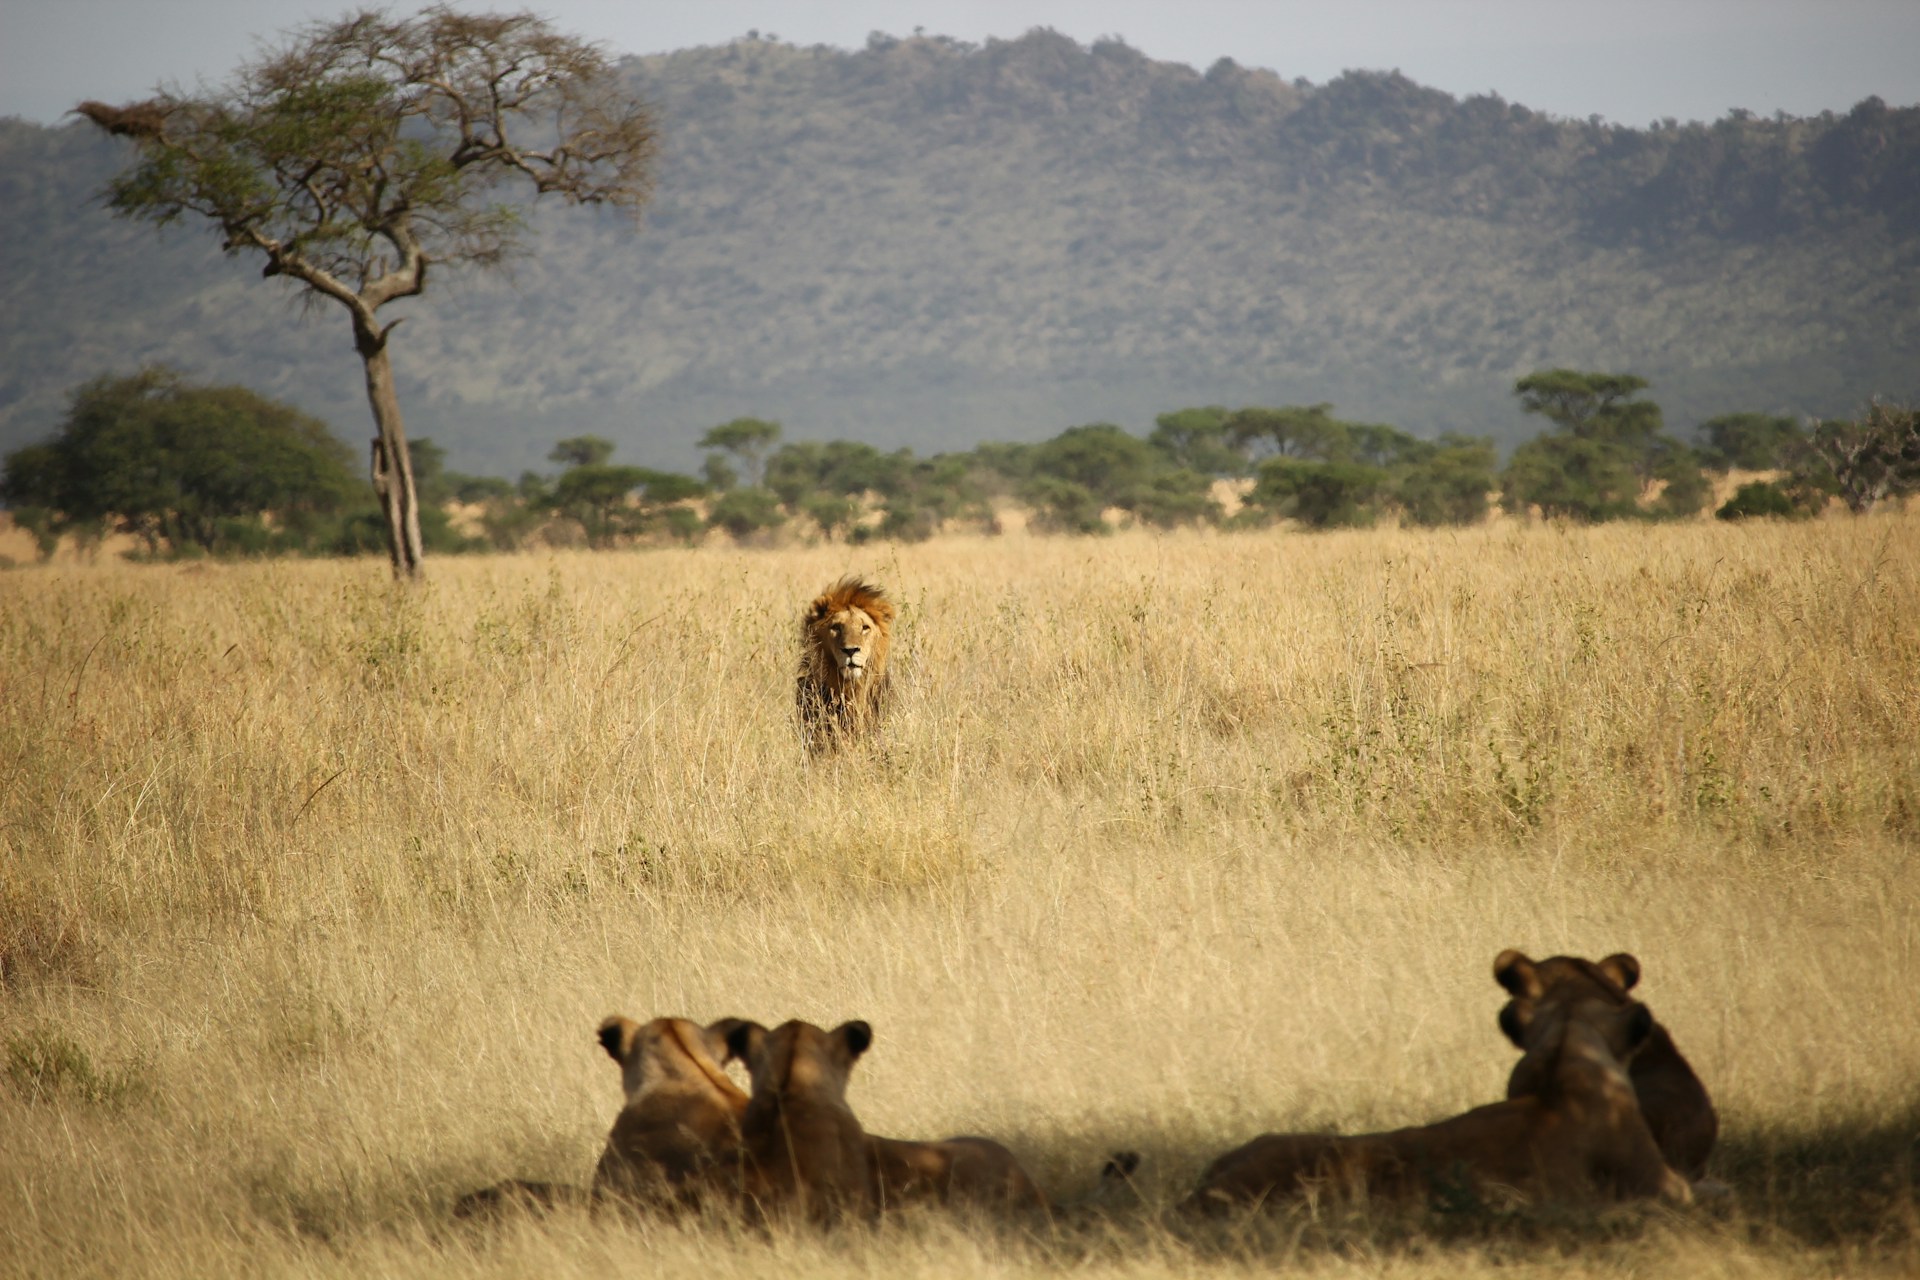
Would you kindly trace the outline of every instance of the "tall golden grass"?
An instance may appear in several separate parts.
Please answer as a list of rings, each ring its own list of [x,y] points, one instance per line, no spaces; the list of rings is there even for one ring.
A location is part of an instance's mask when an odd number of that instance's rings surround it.
[[[746,1274],[1266,1273],[1280,1263],[1324,1273],[1785,1274],[1920,1267],[1912,1146],[1920,1099],[1920,516],[1788,524],[1485,528],[1470,531],[957,539],[916,546],[437,559],[422,589],[392,587],[380,562],[45,567],[0,573],[0,1267],[15,1275]],[[506,1175],[585,1181],[619,1096],[592,1031],[610,1012],[873,1022],[852,1100],[870,1130],[915,1138],[972,1130],[1002,1136],[1062,1198],[1085,1192],[1109,1149],[1144,1150],[1144,1208],[1060,1234],[921,1220],[810,1238],[562,1217],[477,1236],[447,1226],[453,1195]],[[1286,1218],[1196,1234],[1159,1213],[1210,1156],[1264,1129],[1413,1124],[1500,1096],[1509,1065],[1489,963],[1500,948],[1640,956],[1643,991],[1721,1103],[1732,1212],[1549,1218],[1456,1212],[1392,1224]],[[845,570],[884,581],[901,603],[891,721],[876,742],[809,763],[790,712],[798,609]]]

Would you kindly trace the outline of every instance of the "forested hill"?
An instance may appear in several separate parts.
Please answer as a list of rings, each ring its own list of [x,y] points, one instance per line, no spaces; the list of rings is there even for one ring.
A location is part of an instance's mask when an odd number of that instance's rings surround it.
[[[1039,439],[1072,424],[1105,419],[1141,430],[1156,413],[1190,404],[1334,403],[1343,419],[1385,421],[1424,436],[1451,429],[1515,439],[1535,432],[1511,404],[1515,376],[1551,364],[1646,375],[1673,429],[1726,410],[1845,413],[1873,392],[1912,396],[1920,386],[1920,111],[1866,100],[1845,115],[1629,128],[1551,118],[1489,96],[1460,100],[1390,73],[1351,73],[1318,88],[1224,60],[1206,71],[1150,60],[1117,40],[1087,46],[1039,31],[978,47],[937,38],[876,39],[859,52],[749,40],[629,62],[635,85],[659,107],[665,140],[656,196],[638,233],[607,214],[543,208],[513,278],[439,279],[395,339],[409,429],[444,443],[458,469],[509,473],[538,464],[556,437],[593,432],[617,441],[621,461],[689,468],[702,429],[743,414],[782,420],[790,438],[840,437],[928,452],[990,439]],[[0,123],[0,450],[48,433],[77,381],[163,359],[200,379],[239,382],[328,418],[349,439],[364,436],[367,415],[344,317],[327,307],[303,317],[289,286],[260,279],[257,261],[220,259],[204,226],[154,231],[110,219],[94,197],[126,152],[91,129]]]

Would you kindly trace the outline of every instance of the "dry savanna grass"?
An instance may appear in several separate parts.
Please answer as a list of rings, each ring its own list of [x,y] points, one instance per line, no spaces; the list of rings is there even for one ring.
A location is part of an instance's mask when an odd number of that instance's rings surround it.
[[[1484,528],[1475,531],[953,539],[910,548],[569,554],[434,561],[423,589],[392,587],[380,562],[37,567],[0,574],[0,1267],[6,1275],[742,1275],[1313,1274],[1910,1274],[1920,1263],[1914,1148],[1920,1082],[1920,515],[1782,524]],[[873,1022],[852,1099],[870,1130],[904,1137],[996,1134],[1063,1200],[1087,1193],[1106,1151],[1141,1149],[1144,1204],[1041,1229],[918,1218],[814,1238],[563,1216],[474,1234],[447,1222],[454,1195],[507,1175],[585,1182],[619,1097],[593,1027],[610,1012]],[[1416,1124],[1499,1096],[1513,1056],[1496,1029],[1491,959],[1503,947],[1641,957],[1642,991],[1715,1093],[1725,1120],[1715,1171],[1737,1194],[1719,1213],[1440,1205],[1407,1214],[1301,1213],[1195,1228],[1165,1214],[1207,1158],[1265,1129]],[[810,763],[793,726],[791,674],[799,608],[843,570],[885,582],[901,603],[892,716],[880,740]]]

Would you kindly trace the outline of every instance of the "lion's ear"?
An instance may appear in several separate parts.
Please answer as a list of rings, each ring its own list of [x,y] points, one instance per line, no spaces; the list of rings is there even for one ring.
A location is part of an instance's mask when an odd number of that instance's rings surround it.
[[[737,1057],[744,1058],[744,1054],[736,1053],[733,1046],[733,1036],[738,1029],[754,1025],[745,1020],[735,1017],[719,1019],[705,1028],[704,1035],[709,1053],[723,1065]]]
[[[728,1057],[742,1060],[752,1066],[764,1043],[768,1030],[759,1024],[748,1020],[733,1020],[733,1024],[726,1032],[725,1040]]]
[[[828,595],[824,594],[815,598],[808,610],[808,621],[817,622],[826,617],[833,609],[832,598]]]
[[[1630,990],[1636,986],[1641,976],[1641,966],[1633,955],[1624,952],[1613,954],[1598,962],[1597,967],[1610,979],[1619,985],[1623,991]]]
[[[1496,982],[1514,996],[1536,998],[1542,994],[1544,989],[1537,972],[1534,962],[1518,950],[1510,948],[1502,951],[1495,959],[1493,971]]]
[[[597,1037],[603,1048],[615,1061],[624,1065],[631,1051],[634,1037],[640,1026],[629,1018],[618,1015],[610,1015],[599,1025]]]
[[[891,600],[882,597],[870,600],[864,607],[867,613],[881,626],[890,626],[896,615],[896,607]]]
[[[1524,1034],[1532,1013],[1531,1004],[1527,1001],[1527,1007],[1523,1009],[1521,1000],[1514,1000],[1502,1007],[1498,1016],[1498,1024],[1502,1032],[1518,1049],[1526,1050]]]
[[[841,1040],[848,1052],[850,1060],[857,1060],[870,1047],[873,1037],[872,1029],[866,1021],[854,1020],[843,1024],[835,1030],[834,1035]]]

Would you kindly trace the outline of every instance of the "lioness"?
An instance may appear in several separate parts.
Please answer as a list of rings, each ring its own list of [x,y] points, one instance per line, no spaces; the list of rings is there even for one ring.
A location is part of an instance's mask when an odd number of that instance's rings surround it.
[[[750,1098],[725,1072],[730,1034],[742,1021],[729,1018],[704,1027],[683,1018],[661,1017],[642,1024],[616,1014],[605,1019],[597,1030],[600,1043],[621,1068],[626,1101],[614,1123],[591,1183],[595,1202],[613,1199],[692,1208],[711,1198],[723,1202],[738,1200],[742,1118]]]
[[[851,575],[833,584],[813,601],[801,621],[801,655],[795,694],[803,736],[814,751],[833,747],[846,735],[870,727],[882,711],[888,687],[887,666],[895,607],[881,588]]]
[[[737,1024],[727,1036],[729,1050],[748,1064],[753,1089],[741,1119],[744,1192],[749,1213],[762,1217],[794,1215],[816,1223],[830,1222],[845,1214],[872,1218],[880,1204],[872,1146],[844,1097],[852,1067],[873,1041],[869,1024],[852,1020],[830,1031],[794,1019],[771,1031],[751,1021]]]
[[[740,1121],[749,1097],[726,1074],[727,1036],[741,1021],[727,1018],[704,1028],[684,1018],[660,1017],[642,1025],[617,1014],[603,1020],[596,1033],[599,1043],[621,1067],[626,1101],[613,1126],[587,1192],[576,1186],[514,1179],[460,1196],[453,1209],[456,1218],[489,1219],[517,1212],[540,1213],[562,1206],[595,1206],[618,1202],[677,1208],[698,1207],[709,1195],[723,1203],[739,1200]]]
[[[1645,1045],[1635,1054],[1628,1069],[1642,1114],[1667,1162],[1691,1180],[1700,1180],[1717,1138],[1718,1118],[1705,1087],[1675,1045],[1666,1028],[1656,1021]],[[1517,1046],[1525,1048],[1516,1012],[1522,1001],[1598,998],[1626,1006],[1642,972],[1638,960],[1628,953],[1615,953],[1596,963],[1572,956],[1555,956],[1535,963],[1516,950],[1506,950],[1494,961],[1495,980],[1515,998],[1500,1013],[1500,1027]],[[1510,1074],[1507,1097],[1520,1097],[1537,1090],[1537,1062],[1525,1055]],[[1528,972],[1541,990],[1532,994]]]
[[[1183,1207],[1190,1212],[1214,1212],[1289,1199],[1322,1188],[1348,1194],[1408,1200],[1462,1184],[1475,1188],[1506,1187],[1543,1199],[1661,1197],[1684,1204],[1692,1200],[1689,1182],[1666,1165],[1639,1111],[1624,1063],[1651,1035],[1652,1018],[1643,1005],[1598,999],[1529,1004],[1515,1013],[1539,1092],[1481,1107],[1431,1125],[1366,1135],[1269,1134],[1214,1160]]]

